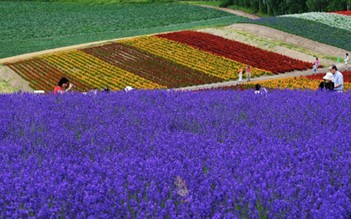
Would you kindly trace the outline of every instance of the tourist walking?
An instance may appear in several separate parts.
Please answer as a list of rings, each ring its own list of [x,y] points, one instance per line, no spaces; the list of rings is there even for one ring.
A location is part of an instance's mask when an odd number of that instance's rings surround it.
[[[336,66],[334,65],[333,65],[329,67],[330,72],[333,74],[334,90],[335,91],[339,92],[343,92],[344,84],[343,76],[341,72],[339,71],[338,70]]]
[[[251,74],[251,67],[249,66],[248,65],[246,69],[247,77],[247,82],[251,81],[250,80]]]
[[[345,69],[347,70],[348,68],[349,56],[347,52],[345,55],[344,61],[345,65]]]
[[[319,85],[319,89],[323,90],[326,89],[324,90],[334,91],[334,83],[333,81],[334,77],[332,73],[330,72],[329,72],[322,78],[324,79]]]
[[[313,72],[315,75],[318,71],[318,68],[320,64],[320,62],[317,56],[316,59],[313,65]]]

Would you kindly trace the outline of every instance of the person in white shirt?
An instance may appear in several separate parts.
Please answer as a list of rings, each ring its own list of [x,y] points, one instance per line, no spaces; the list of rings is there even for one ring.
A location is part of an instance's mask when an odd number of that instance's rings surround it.
[[[334,78],[333,80],[334,84],[334,91],[341,92],[339,93],[343,92],[344,84],[343,76],[341,72],[339,71],[338,70],[336,66],[334,65],[333,65],[329,67],[330,72],[333,74]]]

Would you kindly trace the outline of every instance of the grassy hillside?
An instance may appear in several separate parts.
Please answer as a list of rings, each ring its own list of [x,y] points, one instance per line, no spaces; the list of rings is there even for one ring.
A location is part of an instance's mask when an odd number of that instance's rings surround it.
[[[88,42],[138,35],[185,29],[192,29],[207,26],[212,26],[225,25],[244,20],[245,19],[225,12],[191,5],[171,3],[157,4],[93,4],[95,5],[77,3],[57,2],[0,2],[0,10],[2,13],[0,23],[0,58],[8,57],[21,54]]]

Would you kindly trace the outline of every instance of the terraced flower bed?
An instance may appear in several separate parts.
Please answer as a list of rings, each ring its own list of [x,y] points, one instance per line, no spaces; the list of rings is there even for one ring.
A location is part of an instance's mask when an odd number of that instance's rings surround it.
[[[153,89],[176,88],[221,82],[238,79],[238,70],[251,65],[251,77],[259,77],[276,73],[310,68],[311,64],[234,41],[228,40],[214,35],[192,31],[183,31],[173,33],[140,37],[122,40],[107,44],[76,50],[55,53],[12,63],[5,64],[29,82],[32,89],[42,89],[51,92],[61,76],[65,76],[70,79],[72,83],[76,84],[79,91],[83,91],[108,87],[113,90],[119,90],[129,86],[140,89]]]
[[[167,87],[174,88],[194,85],[195,84],[202,84],[213,83],[222,81],[220,78],[202,73],[202,72],[194,70],[159,57],[154,55],[132,47],[121,44],[114,43],[112,44],[91,48],[81,50],[96,57],[97,57],[106,62],[133,73],[141,77]]]
[[[221,78],[225,80],[233,80],[238,78],[238,72],[240,68],[246,68],[247,66],[242,63],[208,53],[184,44],[176,42],[162,38],[153,36],[151,37],[145,37],[137,38],[130,40],[122,41],[123,44],[130,45],[136,48],[138,48],[153,54],[183,65],[191,68],[205,73],[211,75]],[[266,75],[270,75],[273,73],[257,68],[252,68],[251,73],[253,77],[256,77]]]

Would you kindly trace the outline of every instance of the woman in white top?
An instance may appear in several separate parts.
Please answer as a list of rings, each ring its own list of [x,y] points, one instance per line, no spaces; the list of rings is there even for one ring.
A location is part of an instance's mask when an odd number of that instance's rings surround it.
[[[243,68],[240,68],[239,71],[238,77],[239,76],[238,82],[242,82],[243,70]]]

